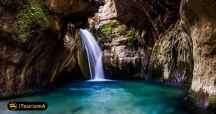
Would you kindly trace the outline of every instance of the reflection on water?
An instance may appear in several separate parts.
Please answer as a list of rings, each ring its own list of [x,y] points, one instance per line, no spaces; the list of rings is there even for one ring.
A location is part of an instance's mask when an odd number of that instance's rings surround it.
[[[48,103],[48,110],[39,112],[12,112],[7,110],[6,106],[8,101],[0,101],[0,114],[188,114],[184,110],[180,109],[179,105],[179,99],[181,99],[184,93],[184,92],[179,89],[163,86],[156,84],[151,84],[143,82],[121,81],[109,81],[107,82],[79,82],[68,85],[65,86],[47,94],[33,96],[24,98],[16,99],[18,101],[44,101]]]

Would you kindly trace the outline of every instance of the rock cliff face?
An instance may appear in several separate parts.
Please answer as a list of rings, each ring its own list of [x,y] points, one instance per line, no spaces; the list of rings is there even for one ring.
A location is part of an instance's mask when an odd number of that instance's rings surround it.
[[[79,66],[80,50],[79,31],[74,28],[71,28],[71,24],[66,24],[66,26],[62,26],[62,23],[58,17],[49,14],[44,2],[40,0],[19,0],[9,1],[1,0],[0,3],[0,88],[0,98],[21,95],[21,94],[34,92],[36,90],[58,82],[61,80],[64,82],[70,79],[83,79]],[[67,71],[68,73],[73,72],[72,75],[66,75]]]
[[[90,0],[46,0],[47,5],[50,10],[58,14],[70,16],[68,15],[80,15],[78,16],[82,15],[85,16],[95,12],[96,10],[97,12],[98,7],[103,3],[102,1]]]
[[[149,67],[151,75],[153,79],[161,79],[167,82],[173,84],[184,85],[186,84],[189,88],[191,83],[192,78],[193,66],[193,60],[192,49],[193,47],[191,39],[186,32],[182,27],[180,22],[178,22],[172,29],[167,31],[163,37],[159,40],[157,40],[154,46],[151,56],[150,66]]]
[[[138,46],[138,38],[141,36],[135,33],[139,32],[134,29],[135,28],[130,28],[123,24],[119,23],[119,21],[115,20],[108,20],[103,22],[106,22],[99,26],[98,30],[96,32],[98,38],[104,50],[104,65],[106,73],[108,76],[108,78],[117,79],[124,79],[141,78],[145,78],[144,75],[146,69],[143,68],[147,68],[148,60],[148,50],[147,48],[143,48]]]
[[[178,13],[177,13],[179,8],[180,0],[174,0],[176,1],[169,0],[163,1],[165,0],[123,0],[125,1],[119,0],[111,0],[113,1],[115,5],[116,11],[118,18],[118,20],[121,20],[121,22],[125,23],[128,25],[137,26],[135,27],[142,28],[149,28],[149,26],[151,26],[153,34],[159,35],[163,32],[166,31],[171,24],[175,23],[178,18]],[[157,37],[159,36],[154,36]]]
[[[104,50],[104,62],[105,70],[110,74],[111,78],[119,78],[123,79],[130,78],[154,79],[154,77],[161,77],[164,73],[157,71],[158,73],[153,74],[154,71],[159,70],[168,70],[169,73],[165,77],[169,80],[176,83],[183,83],[187,80],[189,75],[192,71],[192,69],[180,69],[188,64],[192,67],[190,48],[192,44],[189,43],[189,39],[182,29],[174,31],[170,33],[164,32],[171,28],[175,25],[179,17],[178,13],[180,1],[173,1],[169,0],[165,1],[159,0],[148,0],[144,1],[140,0],[105,0],[104,6],[101,6],[98,12],[94,17],[89,20],[90,27],[95,34],[98,38],[101,43]],[[168,64],[164,68],[154,67],[157,57],[159,57],[159,52],[164,55],[164,60],[160,59],[160,64]],[[161,50],[157,53],[155,48],[159,47],[163,50]],[[175,62],[173,56],[180,56],[176,58]],[[176,55],[173,55],[172,50],[174,50]],[[163,46],[159,45],[163,42]],[[152,52],[155,56],[151,56]],[[179,36],[183,38],[176,38]],[[191,60],[184,60],[188,58]],[[174,47],[177,43],[178,46]],[[184,45],[185,41],[187,43]],[[155,47],[153,51],[151,50]]]
[[[191,89],[193,92],[193,96],[197,101],[196,105],[197,104],[202,107],[205,108],[214,106],[215,109],[215,105],[211,103],[215,103],[216,87],[216,44],[215,46],[216,40],[216,16],[215,12],[216,6],[216,1],[212,0],[183,0],[182,3],[181,11],[181,15],[183,22],[184,27],[188,29],[187,30],[192,39],[193,43],[193,49],[194,67],[192,84]]]

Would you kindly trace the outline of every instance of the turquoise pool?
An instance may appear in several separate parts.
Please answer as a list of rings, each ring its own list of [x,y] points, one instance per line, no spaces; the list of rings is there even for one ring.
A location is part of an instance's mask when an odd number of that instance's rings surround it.
[[[75,82],[71,84],[66,85],[63,87],[47,93],[39,94],[33,96],[22,98],[12,99],[18,101],[40,101],[47,102],[49,108],[45,111],[26,111],[15,112],[7,110],[7,101],[0,101],[0,114],[189,114],[185,110],[181,108],[181,101],[184,95],[184,91],[180,89],[162,85],[160,84],[150,83],[142,81],[113,81],[97,82],[86,81],[82,82]]]

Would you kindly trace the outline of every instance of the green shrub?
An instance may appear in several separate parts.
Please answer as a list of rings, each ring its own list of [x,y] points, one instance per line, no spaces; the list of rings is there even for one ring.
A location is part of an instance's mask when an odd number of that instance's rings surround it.
[[[20,41],[24,43],[27,39],[28,33],[29,28],[30,30],[31,25],[36,24],[40,25],[42,27],[48,27],[50,26],[50,22],[47,10],[45,8],[44,3],[39,0],[26,0],[26,2],[20,7],[19,12],[17,15],[17,27],[18,37]]]
[[[111,23],[107,23],[107,24],[102,25],[99,29],[100,32],[106,36],[110,36],[112,33],[112,24]]]
[[[135,40],[135,29],[130,29],[132,30],[129,30],[127,34],[128,40],[128,46],[131,47],[132,47]]]

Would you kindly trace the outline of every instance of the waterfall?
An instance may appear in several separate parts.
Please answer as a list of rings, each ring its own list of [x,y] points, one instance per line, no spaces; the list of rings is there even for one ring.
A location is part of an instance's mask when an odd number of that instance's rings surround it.
[[[89,67],[91,78],[91,79],[96,81],[99,80],[104,80],[104,76],[103,65],[102,58],[103,54],[101,49],[98,43],[95,38],[88,30],[84,29],[80,29],[80,34],[83,46],[84,46],[86,51]]]

